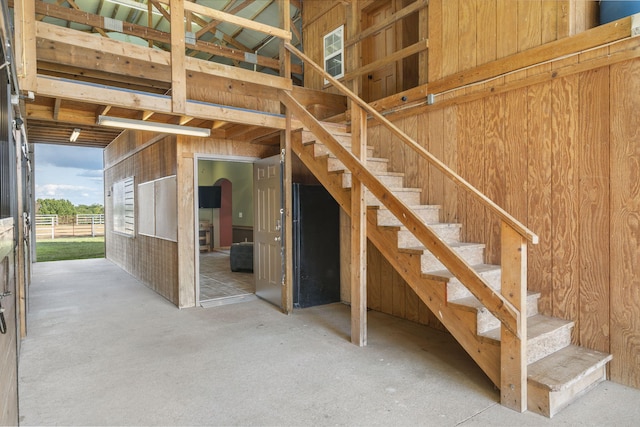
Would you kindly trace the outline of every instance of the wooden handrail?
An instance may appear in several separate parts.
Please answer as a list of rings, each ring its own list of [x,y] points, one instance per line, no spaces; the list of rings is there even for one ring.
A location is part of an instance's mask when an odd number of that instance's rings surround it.
[[[418,144],[406,134],[337,80],[328,74],[316,63],[289,43],[285,43],[286,48],[301,59],[307,64],[323,75],[331,84],[345,94],[351,101],[356,103],[375,119],[388,128],[391,132],[455,183],[474,196],[487,208],[494,212],[502,221],[508,224],[519,234],[533,244],[537,244],[539,240],[538,236],[494,202],[447,166],[423,147]]]
[[[510,332],[519,337],[521,313],[508,301],[500,294],[495,292],[484,279],[449,246],[429,227],[424,223],[422,219],[382,184],[354,155],[335,139],[333,135],[294,98],[287,91],[279,91],[280,101],[312,132],[321,139],[329,149],[351,172],[376,197],[410,230],[426,248],[436,254],[442,263],[451,271],[457,271],[456,275],[460,280],[470,291]]]

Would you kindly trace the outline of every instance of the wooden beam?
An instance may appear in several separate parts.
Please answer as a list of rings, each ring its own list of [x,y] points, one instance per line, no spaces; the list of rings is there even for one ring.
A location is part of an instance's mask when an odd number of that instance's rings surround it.
[[[351,342],[359,346],[367,346],[367,209],[365,195],[365,188],[359,178],[357,173],[352,173],[351,200],[351,251],[350,255],[351,269]],[[352,146],[353,154],[366,168],[367,114],[358,105],[352,104],[352,115],[351,127],[352,133]]]
[[[278,37],[287,41],[291,41],[291,33],[281,29],[233,15],[195,3],[187,2],[184,5],[184,10],[186,10],[216,19],[222,21],[266,34]],[[166,4],[174,0],[159,0],[160,3]]]
[[[59,119],[59,115],[61,103],[61,99],[60,98],[56,98],[54,103],[53,116],[53,120],[57,120],[56,121]]]
[[[172,113],[185,114],[186,94],[185,51],[184,4],[184,0],[170,0],[171,16],[171,63],[172,87],[171,91],[172,105]]]
[[[49,16],[90,26],[97,28],[105,28],[103,16],[95,15],[38,1],[36,3],[36,11],[39,13],[45,13]],[[152,28],[131,23],[123,22],[122,34],[130,35],[146,39],[150,41],[150,47],[154,47],[152,41],[163,43],[170,44],[170,34]],[[245,61],[245,52],[249,50],[246,46],[242,46],[241,51],[213,43],[197,40],[194,48],[199,51],[226,58],[238,61]],[[279,62],[272,58],[257,55],[257,65],[277,70],[279,66]],[[75,41],[79,34],[86,35],[70,29],[75,32],[69,35],[67,42]],[[302,74],[302,68],[298,65],[294,65],[293,72]],[[171,17],[168,13],[161,8],[166,16]],[[74,43],[78,46],[84,46],[84,44]],[[41,32],[40,37],[47,38]]]
[[[428,48],[428,40],[421,40],[414,44],[398,51],[382,59],[366,65],[358,69],[345,74],[344,80],[347,81],[357,78],[363,75],[368,74],[389,64],[425,50]]]
[[[137,110],[147,110],[159,113],[173,114],[170,97],[140,93],[117,89],[39,76],[37,80],[40,95],[50,97],[74,100],[81,99],[86,102],[101,105],[107,104],[112,106]],[[213,120],[269,127],[277,129],[284,129],[285,123],[284,117],[278,115],[266,114],[256,111],[190,101],[186,101],[186,115],[206,120]]]
[[[22,90],[33,91],[37,91],[37,76],[36,33],[35,8],[35,4],[34,0],[25,0],[23,1],[18,1],[14,6],[15,44],[16,66],[16,70],[20,87]]]
[[[404,8],[394,13],[387,18],[377,24],[370,27],[361,32],[359,32],[349,38],[344,45],[345,48],[349,47],[392,25],[401,19],[415,12],[426,8],[428,4],[428,0],[416,0],[415,2]],[[357,8],[357,3],[355,5]]]

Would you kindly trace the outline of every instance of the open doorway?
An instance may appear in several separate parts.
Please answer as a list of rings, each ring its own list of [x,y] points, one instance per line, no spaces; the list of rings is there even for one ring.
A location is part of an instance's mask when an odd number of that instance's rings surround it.
[[[198,263],[197,286],[198,305],[219,305],[231,302],[237,302],[255,294],[255,287],[253,271],[253,164],[254,158],[235,158],[231,159],[219,158],[198,158],[195,185],[196,210]]]

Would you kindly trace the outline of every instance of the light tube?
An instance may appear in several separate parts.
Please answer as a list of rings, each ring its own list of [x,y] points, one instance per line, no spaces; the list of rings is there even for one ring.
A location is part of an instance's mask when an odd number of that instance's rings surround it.
[[[81,129],[77,128],[75,128],[70,136],[69,141],[72,142],[76,142],[78,138],[81,131]]]
[[[100,115],[96,124],[111,127],[148,131],[167,133],[191,136],[208,137],[211,133],[212,130],[198,127],[193,127],[138,120]]]

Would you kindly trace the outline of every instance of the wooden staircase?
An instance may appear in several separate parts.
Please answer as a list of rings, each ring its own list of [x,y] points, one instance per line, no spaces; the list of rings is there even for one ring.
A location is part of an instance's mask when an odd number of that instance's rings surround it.
[[[489,377],[497,387],[501,388],[501,322],[431,253],[399,219],[367,190],[366,196],[367,212],[367,236]],[[606,363],[612,359],[610,355],[571,345],[571,332],[574,322],[538,314],[538,294],[529,292],[526,297],[526,342],[527,406],[529,410],[551,417],[578,397],[606,378]],[[461,242],[461,224],[440,223],[439,206],[420,205],[421,189],[403,187],[403,173],[387,171],[388,160],[374,157],[373,149],[368,146],[366,166],[368,170],[414,213],[444,242],[458,254],[492,288],[500,292],[502,267],[485,263],[485,245],[480,242]],[[352,175],[338,158],[310,131],[303,129],[292,136],[292,149],[346,211],[350,213],[350,191]],[[325,123],[324,126],[341,145],[350,150],[351,137],[345,126]]]

